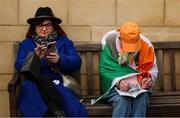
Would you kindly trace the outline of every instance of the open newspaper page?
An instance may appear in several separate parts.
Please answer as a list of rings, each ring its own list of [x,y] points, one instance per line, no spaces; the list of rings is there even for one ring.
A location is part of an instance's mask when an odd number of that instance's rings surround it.
[[[126,78],[127,81],[130,87],[131,87],[129,91],[125,92],[126,91],[122,91],[116,88],[115,88],[118,93],[122,96],[128,96],[136,98],[139,94],[149,91],[145,89],[143,89],[141,88],[137,80],[137,76],[134,76]]]
[[[136,76],[140,73],[130,73],[130,74],[120,77],[116,77],[113,81],[110,89],[114,88],[115,84],[120,80],[124,79],[128,79],[129,83],[134,84],[132,83],[136,83],[137,85],[138,81],[137,83],[137,78],[134,79],[136,80],[130,80],[134,78],[132,77],[138,77]],[[106,93],[95,99],[91,99],[91,103],[92,105],[96,103],[101,103],[101,101],[105,101],[102,99],[106,98],[106,97],[108,94],[110,90],[106,92]],[[117,89],[115,89],[119,92],[117,93],[120,93],[120,95],[132,96],[133,98],[132,94],[128,93],[129,92],[124,92]],[[142,89],[144,92],[148,90]],[[141,92],[139,94],[143,92],[141,90]],[[133,90],[133,89],[134,88],[130,89]],[[140,88],[139,84],[138,85]]]

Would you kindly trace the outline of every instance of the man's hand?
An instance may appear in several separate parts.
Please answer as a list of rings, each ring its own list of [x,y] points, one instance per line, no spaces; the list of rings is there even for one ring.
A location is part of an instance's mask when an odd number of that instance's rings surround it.
[[[123,91],[129,91],[130,87],[128,83],[125,79],[122,80],[117,83],[117,88]]]
[[[152,79],[150,78],[152,77],[147,77],[149,78],[144,78],[142,81],[142,86],[140,86],[144,89],[148,89],[152,87],[153,83]]]

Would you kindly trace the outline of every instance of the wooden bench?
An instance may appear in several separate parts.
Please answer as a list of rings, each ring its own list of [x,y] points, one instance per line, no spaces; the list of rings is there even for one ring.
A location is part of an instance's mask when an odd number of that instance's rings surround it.
[[[178,88],[178,84],[175,82],[180,79],[180,73],[177,73],[176,70],[179,69],[176,65],[177,61],[177,56],[175,55],[180,53],[180,42],[154,42],[153,45],[154,45],[156,54],[159,73],[158,74],[158,79],[157,84],[151,97],[150,98],[150,102],[148,108],[147,116],[180,116],[180,111],[179,113],[180,105],[180,92]],[[74,74],[79,83],[81,84],[83,93],[83,97],[84,99],[82,103],[85,105],[89,116],[96,116],[96,117],[100,116],[104,117],[107,116],[111,116],[112,112],[112,106],[109,104],[100,104],[90,105],[90,101],[92,98],[96,98],[100,95],[100,91],[99,78],[98,73],[93,69],[97,70],[98,66],[98,61],[99,57],[98,57],[101,49],[101,45],[99,44],[75,44],[77,50],[83,58],[83,63],[86,63],[86,67],[82,67],[87,71],[85,72],[81,72],[79,71]],[[8,85],[10,108],[10,112],[11,116],[19,116],[16,102],[17,101],[18,93],[18,89],[19,78],[24,76],[17,74],[19,73],[15,73],[13,76],[12,80],[10,81]],[[168,67],[168,73],[164,68],[164,67]],[[95,61],[95,56],[97,61],[96,63]],[[85,70],[80,70],[83,71]],[[85,82],[83,81],[86,80]]]

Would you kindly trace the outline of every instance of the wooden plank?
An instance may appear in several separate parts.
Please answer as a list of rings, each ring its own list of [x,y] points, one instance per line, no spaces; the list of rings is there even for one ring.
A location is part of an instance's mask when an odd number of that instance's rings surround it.
[[[155,49],[179,49],[180,47],[180,41],[174,41],[172,42],[152,42],[153,45]],[[85,43],[86,44],[81,43],[78,43],[74,44],[78,52],[79,51],[100,51],[102,46],[100,43],[93,44],[89,44]]]
[[[86,64],[87,68],[86,71],[87,69],[87,76],[88,82],[87,80],[88,91],[88,95],[93,95],[94,85],[94,79],[93,68],[93,64],[92,60],[93,62],[93,57],[92,52],[87,52],[86,54],[87,66]]]
[[[77,50],[77,51],[82,52],[96,51],[100,51],[102,46],[100,45],[102,44],[75,44],[75,46]]]
[[[180,116],[179,107],[180,106],[173,106],[176,104],[169,106],[165,107],[167,106],[157,106],[159,107],[155,106],[150,106],[148,107],[148,111],[147,116],[156,117],[158,116],[163,117],[176,117],[174,116],[178,117],[177,116],[179,117]]]
[[[17,103],[16,98],[16,93],[14,92],[9,92],[9,96],[10,110],[10,116],[12,117],[16,117],[18,115],[17,112],[17,108],[16,101]]]
[[[164,91],[164,57],[163,50],[157,50],[157,56],[156,54],[158,68],[159,72],[158,73],[158,78],[160,82],[160,90],[163,91]]]
[[[88,116],[97,116],[95,117],[103,116],[107,116],[105,117],[110,116],[111,116],[112,112],[112,106],[108,105],[110,106],[107,105],[103,105],[105,106],[92,106],[94,107],[90,106],[86,106],[86,109],[88,113]]]
[[[157,49],[179,49],[180,47],[180,41],[175,41],[171,42],[173,41],[169,42],[168,41],[166,42],[153,42],[154,48]]]
[[[176,91],[176,75],[175,62],[175,52],[172,48],[170,51],[169,49],[169,57],[170,71],[170,75],[171,87],[172,91]]]

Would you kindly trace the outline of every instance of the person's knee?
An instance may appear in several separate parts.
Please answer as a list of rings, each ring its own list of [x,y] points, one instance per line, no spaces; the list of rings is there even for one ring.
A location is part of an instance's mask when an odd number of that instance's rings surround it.
[[[140,101],[143,101],[148,102],[149,101],[149,97],[150,97],[149,93],[142,93],[140,96]]]
[[[113,104],[114,108],[116,106],[122,106],[123,107],[130,106],[131,102],[131,101],[130,97],[120,96],[119,96],[115,98]]]
[[[136,106],[140,106],[146,108],[149,102],[149,95],[150,97],[149,93],[142,93],[134,102],[136,103],[133,103],[138,105]]]
[[[150,94],[151,93],[146,92],[141,94],[143,95],[142,96],[146,98],[149,98]]]
[[[118,117],[116,116],[120,117],[129,116],[131,112],[131,102],[130,97],[119,96],[119,97],[114,100],[113,105],[113,117]]]

